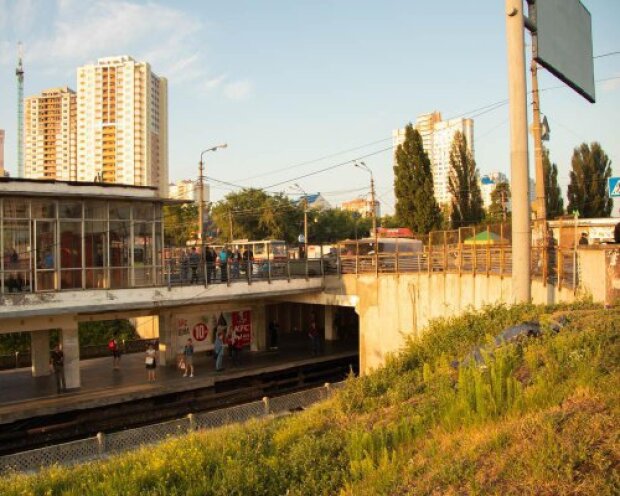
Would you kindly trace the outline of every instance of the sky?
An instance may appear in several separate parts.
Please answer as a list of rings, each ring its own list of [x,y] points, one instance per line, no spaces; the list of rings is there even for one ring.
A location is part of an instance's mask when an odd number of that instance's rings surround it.
[[[477,111],[508,97],[504,0],[422,2],[418,0],[276,0],[223,2],[207,0],[147,1],[117,0],[0,0],[0,128],[6,129],[6,167],[16,175],[16,86],[14,73],[17,41],[24,43],[25,96],[56,86],[76,87],[76,68],[104,56],[127,55],[150,63],[154,72],[169,79],[169,167],[171,180],[196,177],[200,151],[217,144],[228,143],[228,148],[206,155],[207,176],[238,186],[264,187],[269,191],[296,194],[298,187],[310,193],[319,191],[334,205],[368,192],[369,174],[347,162],[359,157],[373,170],[383,214],[394,211],[391,131],[415,119],[420,114],[439,110],[445,118],[474,117],[475,157],[481,174],[497,170],[509,174],[509,133],[507,104]],[[620,54],[594,59],[597,101],[592,105],[544,70],[539,72],[541,92],[541,109],[551,125],[550,159],[558,164],[561,187],[566,191],[573,148],[583,142],[599,141],[612,161],[613,175],[620,175]],[[594,56],[620,51],[620,0],[582,0],[592,15]],[[217,201],[235,187],[211,181],[212,200]],[[301,176],[342,163],[346,164],[306,178]],[[530,159],[530,176],[534,176],[533,163]],[[528,61],[530,37],[526,35]]]

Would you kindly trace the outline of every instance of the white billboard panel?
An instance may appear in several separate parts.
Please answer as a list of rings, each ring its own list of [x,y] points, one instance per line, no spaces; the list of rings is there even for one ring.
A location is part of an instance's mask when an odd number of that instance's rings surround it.
[[[579,0],[536,0],[534,7],[536,11],[536,23],[537,31],[534,37],[534,54],[536,61],[593,104],[595,100],[591,17],[590,13]]]

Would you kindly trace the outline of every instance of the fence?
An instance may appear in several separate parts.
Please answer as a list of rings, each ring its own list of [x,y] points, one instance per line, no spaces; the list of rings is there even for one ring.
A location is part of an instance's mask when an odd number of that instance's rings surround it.
[[[31,366],[31,355],[30,351],[24,351],[9,355],[0,355],[0,370],[3,370]],[[103,345],[97,345],[80,347],[80,360],[110,356],[110,352],[106,343]],[[157,344],[158,339],[141,339],[137,340],[122,341],[121,349],[123,353],[137,353],[145,351],[149,343]]]
[[[198,414],[190,414],[185,417],[165,422],[107,434],[99,433],[95,436],[84,439],[0,457],[0,474],[33,471],[55,464],[67,465],[100,459],[145,445],[154,443],[200,429],[209,429],[271,415],[279,415],[300,410],[329,397],[333,391],[344,386],[344,381],[333,384],[326,383],[325,386],[301,391],[271,398],[266,397],[262,400]]]

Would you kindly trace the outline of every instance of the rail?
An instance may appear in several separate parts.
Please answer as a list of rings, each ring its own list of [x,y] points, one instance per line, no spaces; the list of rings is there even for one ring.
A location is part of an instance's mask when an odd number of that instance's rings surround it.
[[[339,382],[275,397],[264,397],[262,400],[202,413],[193,413],[181,418],[165,422],[109,433],[100,432],[95,436],[79,440],[8,455],[0,456],[0,474],[4,475],[17,472],[32,472],[54,464],[68,465],[103,459],[109,456],[150,444],[160,442],[172,437],[186,434],[198,430],[215,428],[229,424],[243,422],[253,418],[282,415],[300,410],[322,400],[329,398],[334,391],[344,386],[345,382]]]

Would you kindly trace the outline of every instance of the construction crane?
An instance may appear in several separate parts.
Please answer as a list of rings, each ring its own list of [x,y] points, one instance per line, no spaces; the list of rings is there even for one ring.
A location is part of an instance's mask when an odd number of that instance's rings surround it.
[[[23,100],[24,80],[23,57],[23,50],[22,43],[18,41],[18,57],[16,70],[17,88],[17,134],[17,177],[24,177],[23,148],[23,119],[24,115]]]

